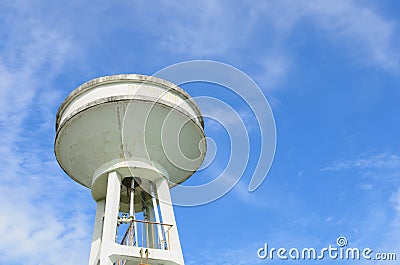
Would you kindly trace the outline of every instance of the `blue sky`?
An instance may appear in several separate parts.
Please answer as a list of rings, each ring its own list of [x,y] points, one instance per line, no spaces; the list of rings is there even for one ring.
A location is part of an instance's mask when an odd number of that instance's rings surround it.
[[[95,207],[90,191],[73,182],[58,166],[53,154],[55,116],[58,106],[75,87],[95,77],[123,73],[138,73],[150,75],[169,65],[187,60],[204,59],[220,61],[238,68],[255,80],[269,101],[275,117],[277,132],[277,148],[274,162],[266,180],[254,193],[248,193],[247,188],[258,157],[260,136],[254,125],[254,118],[245,105],[223,88],[207,84],[195,84],[183,86],[194,96],[203,95],[213,96],[229,102],[242,115],[249,132],[251,151],[248,167],[240,182],[230,193],[211,203],[196,207],[179,207],[175,209],[186,264],[313,264],[307,261],[258,260],[256,251],[266,243],[274,247],[309,247],[322,248],[335,243],[338,236],[346,236],[351,247],[369,247],[378,252],[396,252],[400,259],[400,115],[400,19],[400,4],[396,1],[272,1],[188,1],[183,3],[148,1],[3,1],[0,5],[0,239],[0,264],[85,264],[88,259]],[[192,183],[210,180],[219,173],[226,163],[229,146],[225,132],[208,120],[205,132],[214,138],[218,149],[217,158],[211,166],[193,176]],[[315,264],[360,264],[356,261],[347,262],[324,260]]]

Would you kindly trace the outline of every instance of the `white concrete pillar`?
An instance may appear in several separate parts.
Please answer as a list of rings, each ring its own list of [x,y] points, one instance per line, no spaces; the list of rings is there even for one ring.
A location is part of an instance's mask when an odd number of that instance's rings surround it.
[[[114,171],[109,173],[108,179],[105,208],[105,216],[104,220],[102,240],[100,265],[113,265],[113,261],[111,260],[109,256],[115,243],[115,239],[117,231],[117,225],[119,209],[120,199],[121,183],[121,179],[117,172]]]
[[[170,194],[170,190],[168,186],[168,183],[166,179],[162,178],[162,179],[157,180],[156,185],[159,202],[160,210],[162,218],[164,224],[170,224],[173,226],[169,231],[169,241],[168,245],[170,250],[175,252],[179,257],[181,264],[184,264],[182,252],[178,232],[171,200]]]
[[[101,242],[102,238],[103,222],[105,207],[105,201],[104,199],[102,200],[96,201],[97,206],[96,209],[96,213],[94,225],[94,229],[92,239],[90,255],[89,261],[89,265],[97,265],[100,258],[100,254]]]
[[[151,201],[150,199],[148,202],[147,200],[147,207],[146,207],[148,215],[148,220],[152,223],[148,223],[147,225],[148,233],[147,232],[148,238],[148,243],[147,247],[150,248],[155,248],[157,244],[155,241],[155,237],[154,233],[155,231],[155,227],[153,223],[155,219]]]
[[[152,207],[154,211],[155,217],[155,222],[157,223],[161,223],[161,219],[160,218],[158,209],[157,204],[155,190],[155,186],[152,182],[150,188],[150,189],[152,200]],[[162,225],[158,224],[156,225],[158,233],[158,238],[157,247],[161,247],[162,250],[164,245],[164,243],[163,245],[164,240],[164,236],[163,233],[164,229],[163,229]]]

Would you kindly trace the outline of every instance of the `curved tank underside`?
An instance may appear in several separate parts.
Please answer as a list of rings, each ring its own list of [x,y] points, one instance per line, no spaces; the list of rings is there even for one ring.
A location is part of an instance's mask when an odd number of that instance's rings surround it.
[[[105,181],[99,181],[99,176],[110,168],[117,167],[123,177],[134,175],[138,177],[150,178],[158,178],[157,174],[168,179],[170,187],[183,182],[195,172],[203,161],[206,150],[206,145],[201,114],[197,106],[187,93],[173,84],[157,78],[138,75],[120,75],[95,79],[84,84],[72,92],[61,106],[57,115],[55,147],[55,154],[60,165],[69,176],[79,183],[93,190],[95,198],[96,188],[101,194],[105,188]],[[98,181],[98,187],[92,187]]]

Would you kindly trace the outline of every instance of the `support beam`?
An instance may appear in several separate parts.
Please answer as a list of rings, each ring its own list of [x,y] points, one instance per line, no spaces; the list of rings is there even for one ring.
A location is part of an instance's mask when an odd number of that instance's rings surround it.
[[[92,239],[90,255],[89,261],[89,265],[97,265],[100,258],[100,254],[101,242],[102,238],[103,222],[105,207],[105,201],[104,199],[96,202],[97,206],[96,209],[96,213],[94,227],[93,235]]]
[[[108,178],[107,191],[105,209],[105,214],[103,230],[101,250],[101,254],[100,265],[113,265],[113,261],[109,258],[110,252],[115,244],[115,240],[117,232],[117,224],[119,209],[120,199],[121,183],[121,179],[117,172],[115,171],[109,173]]]
[[[176,223],[173,209],[170,194],[170,190],[168,186],[168,183],[166,179],[162,178],[162,179],[157,180],[156,185],[161,215],[164,223],[173,225],[169,231],[169,246],[168,246],[170,250],[175,252],[179,256],[180,264],[184,264],[183,256]]]
[[[147,224],[147,229],[148,243],[147,248],[155,248],[157,243],[155,241],[155,235],[154,224],[150,223]],[[154,222],[155,219],[154,214],[152,207],[152,203],[150,199],[147,204],[146,211],[148,214],[148,219],[150,222]]]
[[[164,230],[161,224],[160,224],[161,222],[159,213],[157,205],[156,197],[155,192],[155,188],[153,183],[151,183],[150,188],[152,200],[152,204],[155,216],[155,220],[157,224],[158,238],[158,244],[161,249],[165,248],[164,247],[164,234],[163,232]]]

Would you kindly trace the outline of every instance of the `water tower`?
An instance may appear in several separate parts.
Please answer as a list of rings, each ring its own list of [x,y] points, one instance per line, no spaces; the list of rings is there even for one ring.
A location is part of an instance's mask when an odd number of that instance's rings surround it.
[[[179,87],[165,80],[142,75],[128,74],[101,77],[90,81],[78,87],[67,97],[58,110],[56,121],[55,153],[59,164],[72,179],[90,189],[97,206],[90,256],[88,265],[184,264],[179,238],[170,196],[170,189],[188,179],[198,168],[204,159],[206,148],[203,119],[197,105],[189,95]]]

